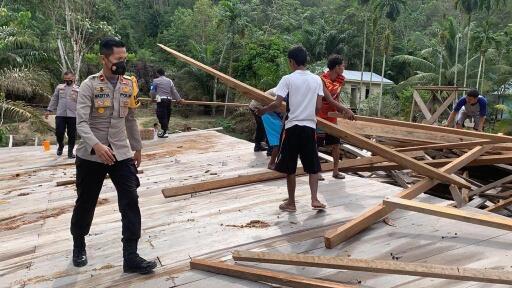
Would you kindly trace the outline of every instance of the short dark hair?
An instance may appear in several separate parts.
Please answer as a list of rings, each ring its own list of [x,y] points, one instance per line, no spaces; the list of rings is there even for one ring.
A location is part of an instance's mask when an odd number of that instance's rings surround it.
[[[165,76],[165,72],[163,68],[158,68],[156,71],[156,73],[160,76]]]
[[[475,89],[472,89],[468,91],[466,95],[469,97],[471,97],[475,98],[479,97],[480,93],[479,91]]]
[[[73,75],[74,77],[74,73],[70,70],[68,70],[64,72],[63,75],[64,76]]]
[[[332,54],[334,55],[329,56],[327,62],[327,66],[329,70],[332,70],[338,66],[343,64],[343,60],[342,56],[337,54]]]
[[[120,40],[116,38],[111,37],[107,37],[107,38],[102,39],[100,43],[100,53],[101,55],[110,56],[113,52],[113,48],[123,48],[127,46]]]
[[[297,66],[302,66],[306,65],[308,56],[307,50],[302,46],[298,45],[293,47],[288,51],[288,59],[290,59],[294,61]]]

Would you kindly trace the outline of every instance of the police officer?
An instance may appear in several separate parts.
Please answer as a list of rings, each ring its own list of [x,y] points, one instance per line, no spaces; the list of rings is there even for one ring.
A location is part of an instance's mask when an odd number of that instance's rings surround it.
[[[85,237],[89,232],[98,198],[106,175],[108,173],[117,191],[119,208],[122,218],[123,267],[125,273],[135,273],[146,274],[151,273],[156,266],[156,261],[147,261],[138,255],[137,248],[141,230],[141,216],[138,204],[137,188],[140,184],[137,175],[137,169],[141,162],[141,151],[142,145],[134,110],[139,104],[136,98],[138,91],[135,79],[125,76],[127,51],[123,42],[114,38],[106,38],[100,42],[100,52],[104,69],[98,73],[90,76],[82,83],[78,99],[77,110],[77,128],[82,140],[77,148],[76,171],[76,184],[78,196],[75,205],[71,221],[71,232],[74,241],[73,254],[73,266],[80,267],[87,264]]]
[[[176,89],[174,83],[170,79],[165,76],[165,71],[161,68],[156,70],[157,78],[155,78],[151,87],[150,95],[151,95],[153,101],[157,103],[156,114],[160,124],[162,131],[157,134],[158,138],[167,138],[168,127],[171,115],[171,101],[175,99],[179,103],[183,101]]]
[[[49,113],[56,112],[55,122],[56,126],[56,130],[55,132],[58,144],[57,155],[61,157],[64,147],[64,135],[67,130],[68,142],[68,158],[75,158],[73,151],[75,145],[76,133],[76,111],[77,99],[79,91],[79,87],[74,84],[75,77],[72,71],[66,71],[63,76],[64,80],[64,84],[59,84],[56,88],[46,112],[45,113],[45,119],[48,119]]]

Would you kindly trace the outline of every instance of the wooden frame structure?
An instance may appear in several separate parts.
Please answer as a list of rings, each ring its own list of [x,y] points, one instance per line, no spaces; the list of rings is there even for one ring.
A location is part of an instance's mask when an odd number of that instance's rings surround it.
[[[414,118],[414,114],[416,106],[419,108],[425,118],[421,123],[428,124],[432,124],[436,123],[442,114],[449,106],[455,102],[459,93],[470,89],[453,86],[418,86],[413,90],[413,94],[410,118],[410,122],[413,122]],[[426,103],[421,99],[419,91],[427,91],[431,92],[431,95]]]

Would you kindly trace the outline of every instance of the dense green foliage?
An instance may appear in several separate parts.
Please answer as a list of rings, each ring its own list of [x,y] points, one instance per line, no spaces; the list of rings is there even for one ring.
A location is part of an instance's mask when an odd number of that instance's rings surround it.
[[[275,86],[280,77],[287,72],[286,51],[292,45],[301,43],[309,51],[312,64],[323,63],[329,54],[338,53],[345,57],[348,69],[361,70],[363,54],[365,71],[372,70],[380,75],[385,54],[384,75],[399,85],[385,93],[393,99],[384,101],[384,110],[387,103],[400,103],[402,114],[407,114],[409,103],[400,97],[411,97],[404,89],[416,84],[451,85],[478,87],[485,93],[493,92],[512,78],[512,24],[512,5],[502,0],[369,0],[365,1],[331,0],[111,0],[2,0],[0,6],[0,68],[5,79],[12,79],[11,72],[31,83],[28,88],[0,79],[0,89],[9,100],[22,100],[32,102],[44,102],[39,95],[48,94],[64,69],[80,72],[81,79],[99,69],[97,40],[106,35],[115,35],[127,43],[130,54],[131,69],[141,80],[142,91],[147,93],[154,68],[162,66],[170,72],[185,98],[223,101],[227,91],[211,77],[166,55],[155,44],[162,43],[260,89],[267,89]],[[373,106],[374,99],[365,105]]]

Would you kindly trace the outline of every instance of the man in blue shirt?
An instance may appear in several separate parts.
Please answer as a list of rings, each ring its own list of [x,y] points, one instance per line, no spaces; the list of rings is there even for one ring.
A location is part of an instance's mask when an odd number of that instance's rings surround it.
[[[485,97],[480,95],[479,91],[474,89],[468,91],[465,97],[460,99],[455,106],[453,111],[451,113],[447,122],[447,127],[453,127],[453,123],[455,118],[456,118],[455,128],[460,129],[464,128],[464,123],[466,119],[473,119],[474,125],[473,129],[479,131],[483,131],[487,110],[487,101]]]

